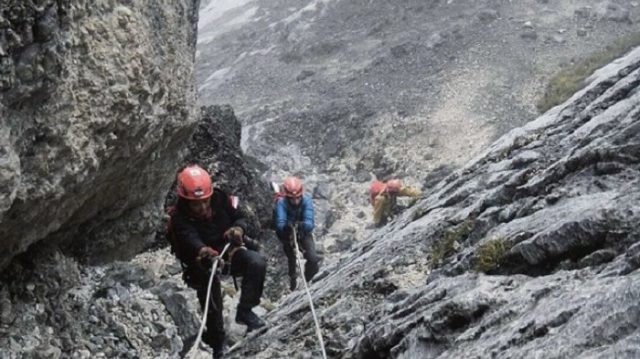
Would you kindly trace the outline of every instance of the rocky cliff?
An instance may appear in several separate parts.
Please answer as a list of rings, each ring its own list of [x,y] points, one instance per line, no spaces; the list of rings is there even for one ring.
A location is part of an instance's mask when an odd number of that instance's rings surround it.
[[[640,92],[640,49],[601,70],[589,79],[589,85],[567,102],[491,143],[493,136],[536,117],[531,100],[548,74],[569,57],[583,55],[591,43],[606,43],[634,26],[639,4],[620,1],[551,2],[433,1],[311,1],[291,7],[284,1],[260,3],[242,0],[208,2],[201,13],[209,23],[200,40],[201,70],[214,69],[199,80],[207,101],[232,100],[245,124],[244,136],[229,107],[208,107],[185,156],[208,166],[218,186],[245,197],[255,223],[267,221],[269,193],[238,150],[239,144],[270,164],[267,179],[302,170],[319,210],[320,235],[342,216],[322,246],[331,251],[311,287],[330,358],[569,357],[638,357],[639,245],[637,241]],[[178,153],[196,127],[197,112],[190,83],[196,2],[148,1],[115,5],[114,1],[4,1],[0,14],[0,149],[0,243],[3,273],[0,291],[0,358],[177,358],[188,346],[199,324],[196,294],[181,283],[179,266],[166,247],[105,265],[87,266],[65,252],[94,263],[127,257],[152,237],[164,198],[181,160]],[[227,357],[286,358],[320,357],[305,293],[300,289],[273,304],[285,292],[284,262],[278,243],[267,237],[265,245],[271,271],[263,304],[255,309],[270,325],[248,336],[232,319],[237,296],[229,277],[224,280],[225,319],[232,348]],[[366,222],[364,186],[371,177],[401,174],[427,184],[425,196],[380,230],[361,230]],[[224,18],[208,11],[213,3],[226,8]],[[6,266],[10,259],[33,243],[27,253]],[[197,357],[211,357],[204,346]]]
[[[87,266],[63,254],[54,244],[47,242],[30,250],[27,255],[18,256],[4,272],[1,278],[3,285],[0,289],[0,358],[33,358],[176,358],[183,350],[188,350],[199,327],[199,311],[195,292],[184,285],[181,278],[181,268],[167,247],[166,239],[161,235],[155,249],[137,256],[130,261],[118,261],[102,266]],[[199,122],[191,140],[184,143],[186,152],[174,169],[165,175],[171,180],[181,163],[196,162],[210,170],[216,186],[239,196],[241,205],[248,212],[254,228],[253,234],[263,242],[265,253],[270,260],[269,279],[265,293],[265,305],[279,298],[283,289],[277,278],[281,278],[286,269],[277,262],[280,249],[266,231],[255,230],[270,217],[271,196],[268,185],[258,180],[258,172],[240,152],[240,125],[229,106],[213,106],[202,109]],[[233,318],[229,312],[237,305],[238,296],[232,296],[235,291],[231,281],[225,281],[226,318]],[[241,327],[228,320],[227,324],[232,344],[244,335]],[[173,188],[171,188],[168,203],[173,199]],[[264,315],[266,308],[259,308]]]
[[[195,93],[193,77],[198,1],[190,0],[120,2],[75,0],[67,1],[39,1],[7,0],[0,5],[0,270],[15,256],[40,240],[61,242],[72,252],[89,258],[94,262],[130,256],[152,239],[164,195],[176,166],[178,153],[192,132],[196,121]]]
[[[539,116],[536,105],[550,79],[559,69],[603,51],[623,36],[638,31],[640,8],[637,1],[613,0],[552,1],[540,0],[503,1],[499,0],[315,0],[297,1],[220,0],[204,2],[200,17],[196,76],[202,104],[222,102],[231,104],[244,126],[243,143],[246,153],[268,164],[267,180],[279,179],[287,173],[301,173],[310,186],[323,185],[328,201],[319,213],[328,217],[329,230],[318,230],[320,246],[330,253],[349,245],[347,238],[363,239],[369,235],[363,229],[370,221],[366,192],[371,179],[400,176],[416,187],[432,183],[423,180],[435,171],[445,174],[467,162],[508,130],[523,125]]]
[[[639,356],[640,289],[638,220],[640,216],[640,48],[593,74],[587,87],[563,105],[558,106],[527,125],[509,132],[456,172],[447,177],[414,206],[322,271],[311,288],[330,358],[634,358]],[[267,358],[320,357],[312,319],[304,293],[299,291],[283,300],[267,317],[272,326],[249,336],[231,357]]]
[[[432,191],[386,226],[334,259],[327,260],[311,288],[330,358],[540,358],[636,358],[640,353],[638,334],[640,288],[637,221],[640,214],[638,184],[640,180],[640,48],[591,76],[589,86],[568,101],[523,127],[512,130],[471,161],[434,186]],[[46,246],[39,246],[29,257],[15,262],[6,273],[0,295],[0,356],[9,358],[30,357],[43,358],[180,357],[199,325],[196,294],[181,283],[179,267],[166,248],[143,254],[130,261],[95,267],[84,266]],[[266,299],[257,310],[269,322],[269,327],[248,335],[232,321],[236,297],[230,279],[225,279],[225,318],[232,347],[226,358],[317,358],[320,354],[306,297],[301,289],[284,297],[275,307]],[[232,129],[229,107],[208,109],[198,136],[219,128],[221,135]],[[279,284],[283,277],[271,276],[269,287]],[[203,359],[211,355],[203,347],[196,356]],[[233,187],[223,174],[219,185]],[[271,267],[285,267],[273,260]],[[233,148],[233,141],[220,147]]]

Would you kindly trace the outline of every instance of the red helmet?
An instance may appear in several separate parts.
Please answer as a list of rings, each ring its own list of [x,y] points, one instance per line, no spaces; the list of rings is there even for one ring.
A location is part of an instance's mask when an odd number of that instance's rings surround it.
[[[213,188],[211,178],[208,172],[197,165],[190,165],[183,169],[177,176],[177,192],[180,197],[190,200],[197,200],[209,198],[213,193]]]
[[[287,177],[284,182],[283,186],[284,188],[284,192],[287,197],[292,197],[294,198],[301,197],[303,193],[303,187],[302,183],[300,179],[296,177]]]
[[[387,182],[387,188],[390,193],[396,193],[400,191],[402,187],[402,183],[400,180],[396,179],[392,179]]]
[[[386,186],[383,182],[379,181],[374,181],[371,185],[369,190],[370,196],[370,201],[372,205],[374,204],[375,200],[376,197],[385,190]]]

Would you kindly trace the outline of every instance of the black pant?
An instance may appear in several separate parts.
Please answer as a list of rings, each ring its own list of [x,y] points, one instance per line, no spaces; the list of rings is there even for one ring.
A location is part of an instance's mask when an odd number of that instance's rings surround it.
[[[258,252],[248,249],[239,249],[234,253],[231,264],[231,274],[236,277],[242,277],[241,292],[241,296],[239,302],[239,308],[250,309],[259,304],[262,295],[266,273],[266,260]]]
[[[297,233],[298,246],[303,255],[306,260],[304,272],[305,281],[310,281],[319,269],[319,258],[316,252],[315,245],[312,234],[299,231]],[[283,248],[288,260],[288,272],[290,277],[294,278],[296,275],[296,257],[295,248],[292,239],[292,231],[289,229],[278,235],[279,240],[282,242]]]
[[[241,295],[238,309],[250,309],[259,304],[263,289],[266,272],[266,260],[256,251],[244,249],[239,249],[234,254],[231,263],[231,275],[238,277],[242,277]],[[215,349],[221,349],[224,342],[225,334],[223,323],[222,308],[222,297],[220,281],[217,274],[213,280],[210,298],[209,310],[207,314],[206,323],[207,331],[203,341]],[[208,276],[198,276],[200,282],[191,284],[197,291],[197,294],[201,308],[204,310],[207,291],[208,280]]]

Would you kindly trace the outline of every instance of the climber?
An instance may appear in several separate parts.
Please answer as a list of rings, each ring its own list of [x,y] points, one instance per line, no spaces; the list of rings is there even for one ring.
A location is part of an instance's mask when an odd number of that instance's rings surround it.
[[[421,191],[413,187],[403,185],[401,181],[397,179],[392,179],[386,182],[375,181],[371,184],[369,192],[370,196],[370,202],[373,207],[373,219],[374,225],[378,227],[384,225],[392,215],[396,208],[397,202],[397,197],[417,197],[421,195]]]
[[[282,190],[276,198],[275,207],[275,225],[276,233],[283,246],[283,248],[288,260],[288,271],[290,282],[290,290],[294,290],[297,284],[296,263],[296,259],[295,246],[293,242],[293,231],[296,230],[298,245],[306,260],[304,272],[304,277],[306,281],[310,281],[314,275],[318,272],[320,260],[316,252],[315,245],[312,232],[314,228],[314,210],[312,200],[309,196],[304,194],[303,186],[301,180],[296,177],[287,177],[284,182]]]
[[[177,174],[177,191],[179,198],[174,210],[171,215],[170,221],[175,240],[171,241],[173,250],[183,266],[183,278],[188,285],[196,290],[201,307],[204,308],[207,295],[207,287],[213,260],[217,257],[227,242],[232,243],[228,254],[220,264],[224,272],[229,272],[235,277],[242,277],[241,293],[235,319],[237,323],[246,325],[249,331],[266,325],[251,309],[260,303],[266,272],[266,261],[259,253],[251,248],[255,248],[255,243],[244,235],[247,225],[243,212],[233,206],[232,198],[222,191],[213,187],[211,179],[207,171],[196,165],[189,165]],[[225,339],[222,312],[222,297],[220,279],[215,275],[212,288],[208,314],[206,320],[207,329],[202,340],[213,348],[213,358],[222,358]]]

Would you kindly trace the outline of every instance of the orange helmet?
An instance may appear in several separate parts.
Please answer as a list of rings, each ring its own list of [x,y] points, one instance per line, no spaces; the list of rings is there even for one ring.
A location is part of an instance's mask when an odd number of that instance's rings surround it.
[[[183,169],[177,176],[177,192],[180,197],[190,200],[197,200],[209,198],[213,193],[213,188],[211,178],[208,172],[197,165],[190,165]]]
[[[392,179],[387,182],[387,188],[390,193],[396,193],[400,191],[402,187],[402,183],[400,180],[396,179]]]
[[[294,198],[301,197],[303,193],[303,188],[302,183],[300,179],[292,176],[293,177],[287,177],[284,182],[283,186],[284,188],[284,192],[287,197],[292,197]]]
[[[383,182],[379,181],[374,181],[371,185],[369,190],[370,196],[370,201],[372,205],[374,204],[375,200],[376,197],[386,189],[386,185]]]

